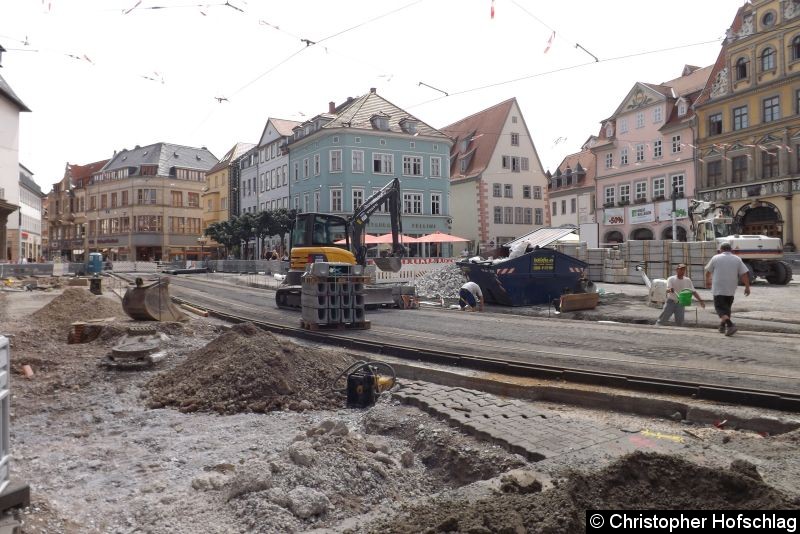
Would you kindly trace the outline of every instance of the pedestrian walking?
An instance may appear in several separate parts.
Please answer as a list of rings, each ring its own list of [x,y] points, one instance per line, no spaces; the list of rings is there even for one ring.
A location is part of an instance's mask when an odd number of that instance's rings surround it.
[[[656,326],[660,326],[668,322],[671,316],[674,314],[676,326],[682,326],[684,322],[685,305],[679,301],[678,295],[685,290],[690,290],[693,296],[698,302],[702,308],[705,308],[705,303],[696,291],[690,278],[686,276],[686,264],[681,263],[676,266],[676,274],[667,278],[667,293],[665,303],[661,313],[655,324]]]
[[[480,287],[474,282],[468,281],[459,289],[459,305],[462,311],[483,311],[483,296]]]
[[[720,245],[719,253],[711,258],[705,269],[706,287],[711,286],[715,310],[720,319],[719,332],[731,337],[738,329],[731,320],[732,308],[734,297],[739,281],[744,285],[744,296],[750,296],[750,275],[748,269],[741,258],[731,253],[731,245],[728,241]]]

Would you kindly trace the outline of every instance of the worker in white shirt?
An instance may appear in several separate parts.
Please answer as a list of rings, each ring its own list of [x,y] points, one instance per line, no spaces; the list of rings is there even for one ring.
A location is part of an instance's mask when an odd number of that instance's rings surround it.
[[[459,296],[459,305],[462,311],[483,311],[484,298],[480,287],[475,282],[469,281],[460,287]]]
[[[684,321],[684,306],[678,301],[678,294],[682,291],[687,289],[692,291],[692,295],[699,303],[702,308],[705,308],[705,303],[696,291],[690,278],[685,276],[687,267],[686,264],[681,263],[676,266],[676,274],[667,278],[667,293],[665,303],[661,314],[655,324],[657,326],[665,324],[674,313],[676,326],[682,326]]]

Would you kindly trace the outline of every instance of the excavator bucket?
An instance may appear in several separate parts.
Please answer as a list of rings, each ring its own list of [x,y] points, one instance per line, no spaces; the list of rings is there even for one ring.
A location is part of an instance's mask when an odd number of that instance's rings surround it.
[[[402,266],[401,257],[389,256],[391,257],[374,258],[374,262],[377,268],[381,270],[381,271],[398,272],[400,271]]]
[[[142,278],[136,278],[136,286],[128,289],[123,297],[122,304],[123,309],[133,320],[146,321],[181,321],[187,318],[171,301],[169,295],[169,278],[162,278],[148,285],[144,285]]]

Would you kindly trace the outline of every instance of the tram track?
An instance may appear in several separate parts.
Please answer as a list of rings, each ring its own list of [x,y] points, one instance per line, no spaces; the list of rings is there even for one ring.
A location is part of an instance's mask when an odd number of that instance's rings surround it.
[[[663,378],[652,373],[633,373],[607,372],[567,366],[483,356],[479,355],[511,349],[501,343],[471,342],[469,351],[443,350],[434,347],[447,340],[441,337],[373,327],[368,333],[374,336],[384,334],[393,341],[374,339],[358,334],[358,330],[326,330],[312,331],[288,324],[285,311],[261,305],[254,305],[235,298],[254,295],[251,288],[229,285],[223,286],[227,294],[223,297],[190,287],[196,283],[209,289],[222,286],[212,281],[184,279],[173,285],[183,296],[173,296],[173,300],[206,310],[211,315],[232,323],[251,322],[263,329],[279,334],[371,353],[493,373],[533,378],[540,378],[646,392],[684,396],[719,402],[760,407],[792,412],[800,412],[800,394],[761,388],[741,387],[707,381]],[[582,354],[575,351],[542,350],[531,347],[522,350],[529,356],[553,355],[592,361],[594,365],[604,366],[610,363],[635,363],[645,369],[689,372],[705,376],[720,371],[715,369],[661,362],[632,362],[626,359]],[[789,374],[744,372],[729,369],[724,372],[735,380],[755,378],[797,381],[800,377]],[[265,291],[265,301],[271,303]]]

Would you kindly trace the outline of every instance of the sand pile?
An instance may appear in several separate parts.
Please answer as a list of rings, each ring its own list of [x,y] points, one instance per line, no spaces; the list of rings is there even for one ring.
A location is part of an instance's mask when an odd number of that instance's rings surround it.
[[[62,293],[48,304],[31,314],[31,319],[39,326],[46,326],[63,327],[77,321],[85,321],[108,318],[127,319],[120,302],[116,297],[110,297],[92,294],[87,289],[79,287],[67,287]]]
[[[265,412],[287,408],[293,410],[320,409],[336,409],[344,406],[344,399],[330,391],[331,383],[340,372],[357,360],[343,353],[305,348],[279,339],[270,333],[260,330],[249,322],[234,327],[200,349],[188,355],[186,361],[152,380],[148,385],[151,408],[176,407],[182,412],[209,411],[227,414],[246,412]]]
[[[443,500],[417,507],[406,507],[400,517],[368,526],[369,532],[408,533],[448,531],[469,532],[517,532],[540,533],[584,532],[585,509],[654,510],[752,510],[799,509],[800,505],[764,483],[753,466],[744,462],[735,462],[730,469],[711,469],[674,457],[651,453],[637,452],[622,458],[604,469],[590,474],[575,473],[549,491],[532,494],[502,494],[475,502]]]

